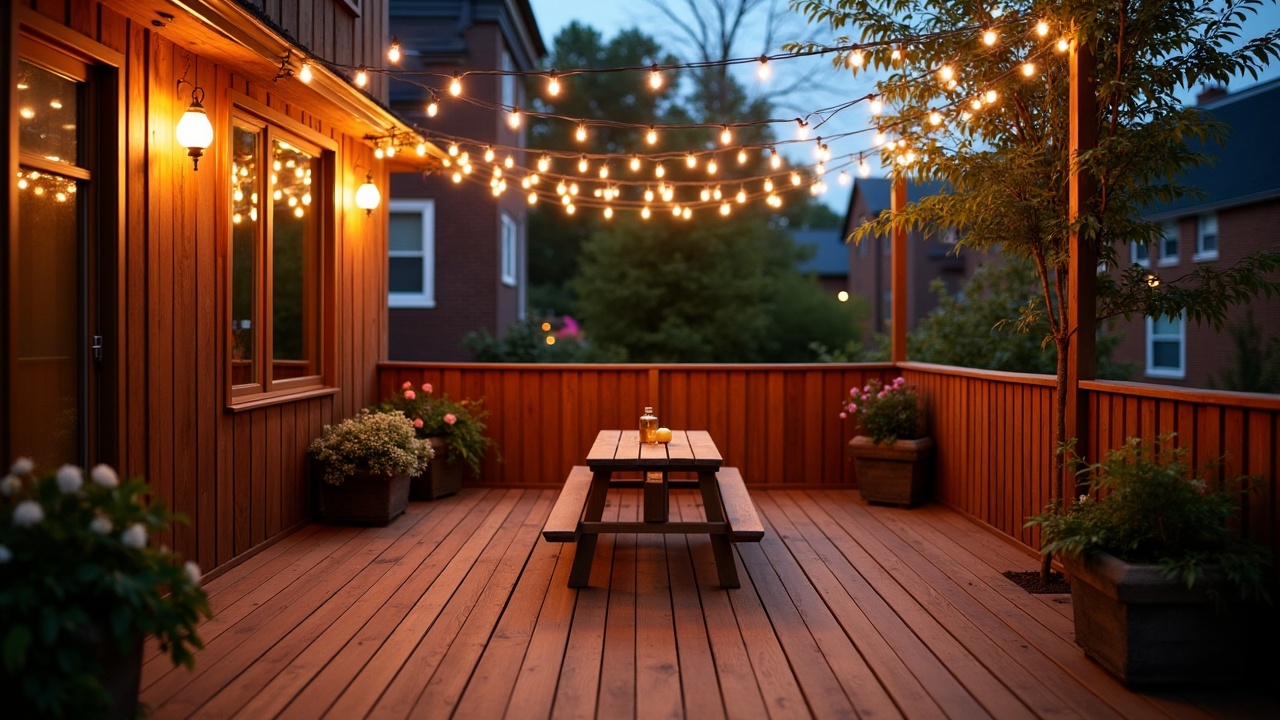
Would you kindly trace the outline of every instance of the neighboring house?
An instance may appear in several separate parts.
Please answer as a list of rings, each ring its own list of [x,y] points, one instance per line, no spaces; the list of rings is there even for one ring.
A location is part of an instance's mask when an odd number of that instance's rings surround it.
[[[955,253],[956,236],[954,229],[939,237],[924,237],[920,231],[914,230],[908,234],[907,249],[907,330],[912,331],[921,319],[937,306],[937,296],[929,289],[933,280],[942,279],[949,293],[956,293],[977,267],[979,255],[971,252]],[[848,291],[850,295],[864,297],[872,311],[870,332],[889,333],[891,325],[891,237],[885,235],[867,239],[848,250]],[[847,239],[857,228],[891,207],[891,180],[886,178],[857,178],[854,182],[842,235]],[[942,185],[936,181],[922,184],[910,182],[907,189],[908,203],[938,193]]]
[[[847,290],[848,282],[850,248],[843,241],[844,237],[838,228],[814,229],[805,229],[791,231],[792,239],[798,247],[811,248],[812,254],[810,258],[798,264],[797,268],[801,273],[814,276],[825,291],[833,296],[842,291]]]
[[[1202,149],[1217,160],[1187,172],[1179,181],[1202,190],[1203,197],[1189,197],[1151,209],[1145,218],[1165,224],[1164,239],[1150,247],[1135,244],[1119,250],[1121,259],[1142,264],[1166,282],[1193,272],[1200,262],[1228,266],[1261,249],[1280,250],[1280,136],[1276,131],[1276,117],[1280,116],[1280,80],[1273,80],[1230,95],[1219,89],[1207,91],[1198,98],[1198,107],[1229,127],[1229,135],[1224,147],[1213,143]],[[1134,361],[1140,369],[1137,380],[1204,388],[1236,361],[1229,333],[1177,318],[1120,320],[1118,328],[1125,336],[1115,353],[1116,360]],[[1262,299],[1231,310],[1228,326],[1242,322],[1249,310],[1267,338],[1280,335],[1280,299]]]
[[[307,447],[326,423],[336,422],[377,399],[377,364],[386,354],[386,203],[368,213],[354,201],[367,176],[387,196],[390,169],[367,138],[393,133],[415,145],[419,135],[386,108],[383,81],[361,90],[319,60],[350,67],[383,65],[388,34],[385,0],[317,0],[310,2],[81,0],[0,4],[7,39],[0,60],[0,105],[8,119],[0,160],[11,185],[0,205],[0,338],[0,463],[31,455],[45,472],[65,463],[111,463],[124,475],[146,477],[157,496],[191,521],[158,539],[209,570],[243,558],[311,518]],[[212,139],[196,167],[176,137],[179,121],[192,103],[194,86],[211,123]],[[430,147],[428,158],[398,156],[428,170],[443,153]],[[310,83],[300,77],[306,58],[313,58]]]
[[[490,108],[451,97],[440,77],[420,76],[415,80],[436,88],[440,113],[432,118],[426,112],[430,92],[410,83],[392,82],[391,106],[428,132],[475,141],[459,145],[473,159],[477,172],[456,185],[449,175],[399,174],[392,177],[389,310],[389,359],[454,361],[471,359],[461,340],[471,331],[485,330],[496,337],[525,316],[527,284],[526,217],[528,206],[518,184],[495,199],[488,184],[492,163],[481,161],[486,146],[494,146],[497,163],[510,154],[517,163],[526,164],[518,149],[525,146],[524,125],[514,131],[507,125],[506,114],[490,106],[528,107],[521,77],[482,74],[465,77],[463,93]],[[391,21],[405,54],[402,69],[460,75],[468,71],[534,70],[546,51],[527,0],[392,0]]]

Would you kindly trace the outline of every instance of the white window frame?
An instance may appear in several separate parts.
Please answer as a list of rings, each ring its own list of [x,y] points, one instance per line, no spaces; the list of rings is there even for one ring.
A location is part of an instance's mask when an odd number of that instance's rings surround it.
[[[514,287],[518,284],[517,276],[518,270],[518,225],[513,217],[504,210],[501,214],[501,221],[499,241],[500,242],[501,280],[504,285]]]
[[[1154,331],[1154,327],[1156,318],[1149,317],[1145,318],[1145,337],[1146,375],[1150,377],[1177,379],[1184,379],[1186,375],[1186,319],[1185,314],[1179,314],[1174,320],[1177,324],[1177,335],[1171,333],[1157,336]],[[1158,367],[1154,365],[1154,345],[1156,341],[1167,342],[1176,339],[1179,347],[1178,368]]]
[[[1197,217],[1196,249],[1192,260],[1198,262],[1217,260],[1219,256],[1220,239],[1218,217],[1215,212]],[[1210,220],[1212,224],[1212,235],[1216,241],[1213,248],[1209,250],[1204,249],[1204,239],[1206,235],[1206,225]]]
[[[388,259],[395,257],[423,257],[423,273],[422,292],[416,293],[388,291],[388,308],[435,308],[434,288],[435,253],[434,248],[434,199],[390,199],[389,204],[389,213],[416,214],[421,215],[422,225],[422,236],[419,251],[392,251],[390,245],[390,238],[388,234]],[[391,281],[388,276],[388,288]]]
[[[1131,263],[1136,264],[1145,268],[1150,268],[1150,247],[1140,242],[1130,242],[1131,254]],[[1141,256],[1140,253],[1146,253],[1145,257]]]
[[[1177,221],[1170,221],[1162,224],[1162,236],[1158,244],[1157,267],[1166,267],[1179,265],[1180,259],[1180,249],[1179,226]],[[1175,251],[1171,254],[1166,254],[1166,245],[1171,240]]]

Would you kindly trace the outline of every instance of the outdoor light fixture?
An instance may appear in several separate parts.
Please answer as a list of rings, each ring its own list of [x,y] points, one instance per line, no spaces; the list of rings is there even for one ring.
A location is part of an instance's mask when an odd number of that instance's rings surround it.
[[[202,103],[206,93],[201,87],[193,86],[191,105],[179,120],[176,130],[176,137],[180,145],[186,148],[193,161],[193,171],[198,169],[198,161],[205,151],[212,143],[214,136],[213,128]]]
[[[393,37],[387,52],[388,61],[394,64],[399,63],[402,58],[402,53],[401,46],[397,38],[393,36]]]
[[[381,198],[380,193],[376,185],[372,182],[371,173],[366,173],[366,180],[357,190],[355,196],[355,200],[357,207],[366,211],[366,215],[371,215],[372,211],[378,207]]]

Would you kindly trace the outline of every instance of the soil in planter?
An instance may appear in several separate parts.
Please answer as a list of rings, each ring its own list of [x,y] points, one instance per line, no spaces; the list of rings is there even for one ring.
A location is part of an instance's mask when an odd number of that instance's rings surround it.
[[[1050,573],[1049,581],[1045,582],[1040,571],[1004,571],[1004,576],[1031,594],[1062,594],[1071,592],[1070,586],[1061,573],[1054,571]]]

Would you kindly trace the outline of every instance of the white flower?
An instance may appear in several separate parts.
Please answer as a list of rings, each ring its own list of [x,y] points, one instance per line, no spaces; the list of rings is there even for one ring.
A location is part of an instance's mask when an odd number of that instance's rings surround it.
[[[81,489],[83,485],[83,472],[79,467],[65,463],[57,472],[56,477],[56,482],[60,490],[65,494],[70,495],[77,494]]]
[[[121,535],[121,542],[127,548],[139,550],[144,548],[147,543],[147,533],[145,529],[141,524],[136,523],[129,526]]]
[[[184,570],[188,578],[193,585],[199,586],[201,581],[202,575],[200,568],[195,562],[187,561],[184,565]]]
[[[94,532],[100,535],[107,535],[112,531],[113,527],[112,521],[108,518],[103,516],[97,516],[90,522],[90,529]]]
[[[0,544],[0,564],[5,564],[11,561],[13,554],[11,550],[6,546]]]
[[[21,480],[15,475],[9,474],[0,479],[0,493],[6,496],[12,496],[21,490]]]
[[[119,486],[119,480],[117,474],[109,465],[103,464],[99,464],[92,469],[91,474],[91,479],[100,486],[109,489],[113,489]]]
[[[14,525],[20,527],[32,527],[40,522],[44,519],[45,515],[43,508],[39,503],[33,500],[27,500],[18,504],[15,508],[12,516]]]
[[[27,475],[33,472],[35,466],[33,460],[27,457],[20,457],[15,460],[11,467],[11,472],[15,475]]]

